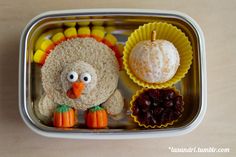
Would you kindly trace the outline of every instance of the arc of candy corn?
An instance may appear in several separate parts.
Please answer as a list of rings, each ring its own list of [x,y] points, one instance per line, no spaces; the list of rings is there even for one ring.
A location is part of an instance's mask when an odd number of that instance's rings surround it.
[[[37,41],[37,48],[34,53],[33,58],[34,62],[43,65],[49,53],[53,50],[55,46],[68,39],[79,37],[91,37],[95,39],[99,42],[103,43],[112,49],[119,63],[121,69],[122,65],[122,56],[123,46],[118,45],[117,42],[117,38],[113,35],[110,33],[106,33],[105,35],[105,31],[104,27],[100,26],[96,26],[92,27],[92,31],[88,26],[83,26],[85,27],[79,27],[77,31],[75,27],[72,27],[68,28],[63,31],[63,29],[58,29],[54,31],[48,31],[50,32],[50,36],[46,37],[44,32],[43,36],[41,35],[39,39]]]

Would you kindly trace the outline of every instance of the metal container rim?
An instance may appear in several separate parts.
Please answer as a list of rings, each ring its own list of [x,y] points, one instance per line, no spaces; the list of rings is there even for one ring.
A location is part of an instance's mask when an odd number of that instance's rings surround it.
[[[22,118],[28,127],[38,134],[49,137],[65,138],[78,139],[136,139],[149,138],[166,137],[182,135],[190,132],[196,128],[202,121],[206,111],[207,107],[207,85],[206,64],[205,45],[205,41],[203,33],[199,25],[189,16],[181,12],[175,11],[162,10],[150,9],[133,9],[112,8],[108,9],[81,9],[71,10],[49,11],[41,14],[33,18],[26,26],[23,31],[21,35],[20,43],[19,64],[19,86],[18,90],[19,94],[19,110]],[[111,133],[93,133],[57,132],[51,132],[45,131],[41,129],[32,123],[27,114],[26,109],[27,102],[26,99],[26,55],[26,43],[29,33],[36,24],[37,23],[46,18],[52,17],[63,16],[72,16],[70,15],[83,16],[95,15],[98,16],[112,15],[121,16],[165,16],[178,18],[189,24],[196,32],[199,38],[199,47],[200,55],[199,53],[200,69],[200,89],[202,93],[200,99],[201,107],[198,116],[188,125],[180,129],[173,129],[166,131],[159,132],[153,131],[144,132],[146,131],[133,132]]]

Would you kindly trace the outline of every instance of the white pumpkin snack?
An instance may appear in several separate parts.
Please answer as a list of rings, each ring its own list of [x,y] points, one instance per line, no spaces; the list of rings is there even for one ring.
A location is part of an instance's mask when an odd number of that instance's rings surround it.
[[[55,34],[49,39],[41,42],[41,48],[36,51],[34,55],[34,61],[42,65],[42,83],[45,93],[40,99],[39,103],[35,104],[35,112],[38,118],[45,123],[49,123],[53,121],[55,127],[73,127],[74,121],[66,126],[63,120],[72,119],[74,114],[70,108],[77,110],[81,110],[86,111],[85,122],[89,128],[105,128],[107,125],[107,113],[111,115],[117,115],[122,111],[124,104],[123,98],[120,92],[117,88],[119,73],[119,64],[117,56],[116,38],[112,34],[108,33],[107,34],[101,29],[92,30],[88,27],[81,27],[77,30],[74,26],[66,29],[64,32],[59,32]]]
[[[132,50],[129,57],[129,64],[132,71],[136,76],[145,81],[149,83],[160,83],[165,82],[171,79],[175,74],[179,66],[180,62],[179,54],[177,50],[174,45],[170,42],[166,40],[158,40],[152,39],[152,41],[148,40],[145,40],[138,43]]]
[[[128,40],[125,45],[124,50],[123,60],[124,68],[131,79],[137,84],[142,87],[151,88],[162,88],[169,87],[181,80],[185,75],[188,71],[192,62],[192,54],[193,54],[191,45],[188,39],[182,31],[173,25],[162,22],[155,22],[153,23],[149,23],[141,26],[137,29],[129,36]]]

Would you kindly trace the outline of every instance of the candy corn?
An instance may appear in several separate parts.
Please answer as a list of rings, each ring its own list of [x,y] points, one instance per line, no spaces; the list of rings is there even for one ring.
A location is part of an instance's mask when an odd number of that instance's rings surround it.
[[[91,32],[89,27],[80,27],[78,30],[78,37],[90,37],[90,34]]]
[[[77,37],[77,31],[75,27],[69,27],[71,28],[67,28],[64,32],[65,37],[66,35],[66,38],[73,38]]]
[[[66,38],[62,32],[58,32],[60,33],[56,33],[52,38],[52,40],[56,45],[65,40],[66,40]]]
[[[92,31],[91,36],[95,38],[96,40],[100,42],[100,40],[101,42],[103,38],[105,34],[105,32],[103,30],[99,29],[92,29]]]
[[[47,56],[47,53],[41,50],[37,50],[34,55],[33,58],[34,62],[36,63],[43,64]]]
[[[104,43],[110,47],[113,47],[117,42],[117,40],[115,36],[109,33],[107,34],[106,35],[103,40],[103,44]]]
[[[50,53],[50,49],[51,51],[55,46],[53,42],[49,39],[45,39],[42,43],[40,47],[41,50],[47,53]]]

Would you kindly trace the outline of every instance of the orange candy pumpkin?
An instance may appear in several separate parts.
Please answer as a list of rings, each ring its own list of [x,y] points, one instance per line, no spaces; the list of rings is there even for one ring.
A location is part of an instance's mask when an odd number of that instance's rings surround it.
[[[77,120],[76,121],[75,110],[66,105],[59,105],[54,113],[53,121],[53,125],[56,127],[64,128],[73,127],[75,124]]]
[[[106,110],[99,106],[96,106],[92,108],[87,111],[85,115],[85,119],[87,127],[90,128],[96,129],[105,128],[107,127],[108,123],[107,113]]]

